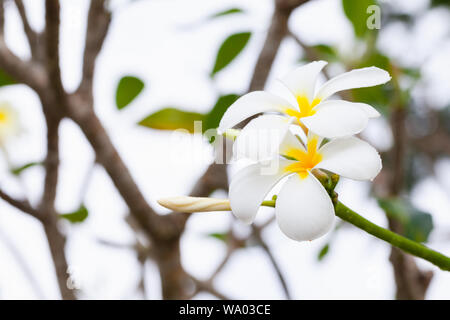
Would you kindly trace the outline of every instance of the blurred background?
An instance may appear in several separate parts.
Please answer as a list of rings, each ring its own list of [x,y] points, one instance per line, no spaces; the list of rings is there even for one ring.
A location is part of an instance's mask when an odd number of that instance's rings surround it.
[[[95,111],[148,203],[158,214],[170,214],[155,201],[160,197],[189,194],[213,159],[213,150],[207,139],[187,133],[173,135],[173,129],[183,128],[191,132],[193,120],[203,120],[203,129],[215,128],[222,114],[235,99],[249,90],[263,89],[283,95],[283,89],[277,79],[299,65],[315,59],[329,62],[321,81],[347,70],[374,65],[389,71],[393,78],[387,85],[344,92],[342,98],[369,103],[383,113],[361,135],[382,153],[384,169],[373,183],[340,180],[337,190],[341,201],[368,219],[450,255],[450,1],[440,0],[393,1],[319,0],[303,1],[281,0],[218,1],[196,0],[111,0],[104,3],[112,18],[103,47],[98,57],[93,86]],[[244,226],[226,212],[192,214],[181,233],[179,258],[186,277],[184,297],[198,299],[221,298],[246,299],[450,299],[450,275],[425,261],[401,254],[385,243],[346,223],[338,223],[336,230],[313,242],[293,242],[283,235],[272,220],[273,209],[261,207],[255,227]],[[101,164],[96,163],[96,155],[79,126],[73,120],[63,119],[59,128],[60,163],[55,205],[60,233],[66,238],[65,247],[67,285],[79,299],[151,299],[172,298],[162,293],[160,268],[149,248],[153,245],[130,218],[129,209]],[[60,299],[61,295],[46,234],[41,221],[0,200],[0,299]],[[46,168],[42,165],[47,153],[46,122],[41,104],[41,95],[8,75],[0,60],[0,103],[7,102],[20,113],[21,134],[7,141],[0,162],[0,186],[3,191],[17,199],[29,199],[30,206],[37,207],[42,197]],[[83,58],[90,0],[61,0],[59,49],[62,85],[68,94],[75,93],[83,75]],[[4,0],[4,41],[13,53],[23,60],[33,59],[16,1]],[[45,0],[23,1],[30,28],[39,32],[45,29]],[[226,198],[226,182],[213,189],[213,196]],[[234,163],[228,166],[229,177],[246,163]],[[379,14],[380,20],[369,28],[366,20]],[[222,169],[214,177],[224,178]]]

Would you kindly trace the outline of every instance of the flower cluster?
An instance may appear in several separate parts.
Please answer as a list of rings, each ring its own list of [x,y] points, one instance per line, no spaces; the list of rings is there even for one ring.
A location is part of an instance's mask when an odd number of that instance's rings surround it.
[[[334,223],[334,206],[327,191],[312,172],[316,169],[324,170],[356,180],[373,180],[381,169],[381,160],[376,150],[367,143],[354,136],[365,128],[370,118],[378,117],[379,113],[370,105],[339,100],[329,99],[335,93],[349,89],[379,85],[391,80],[389,74],[385,71],[375,67],[363,68],[344,73],[327,81],[316,90],[316,81],[326,62],[316,61],[300,67],[280,80],[294,96],[295,106],[282,98],[263,91],[250,92],[239,99],[225,112],[218,128],[219,132],[224,132],[248,118],[261,113],[264,114],[250,121],[242,130],[235,142],[235,151],[258,162],[239,171],[231,180],[229,196],[232,213],[243,222],[252,223],[262,202],[275,185],[282,180],[286,180],[282,186],[277,197],[275,208],[276,219],[281,230],[290,238],[299,241],[316,239],[330,230]],[[276,139],[267,139],[267,144],[255,143],[261,136],[261,132],[270,129]],[[274,170],[267,170],[268,166]]]

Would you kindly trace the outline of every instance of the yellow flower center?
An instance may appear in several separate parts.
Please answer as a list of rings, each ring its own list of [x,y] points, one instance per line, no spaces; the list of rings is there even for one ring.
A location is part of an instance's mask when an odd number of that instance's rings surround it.
[[[301,118],[311,116],[315,114],[317,110],[314,110],[314,107],[319,104],[321,100],[317,98],[312,101],[312,103],[309,103],[308,97],[304,96],[297,96],[296,98],[299,107],[299,111],[294,110],[290,109],[287,109],[286,112],[288,115],[297,118],[298,123],[302,126],[302,124],[300,120]]]
[[[307,147],[306,152],[303,150],[295,148],[289,149],[284,155],[290,158],[297,160],[297,162],[291,164],[285,168],[286,171],[291,172],[297,173],[301,178],[306,178],[309,171],[322,161],[322,155],[318,151],[318,138],[319,137],[315,136],[309,139],[307,143]]]
[[[8,122],[8,116],[7,112],[6,112],[2,110],[0,110],[0,124],[4,124],[4,123]]]

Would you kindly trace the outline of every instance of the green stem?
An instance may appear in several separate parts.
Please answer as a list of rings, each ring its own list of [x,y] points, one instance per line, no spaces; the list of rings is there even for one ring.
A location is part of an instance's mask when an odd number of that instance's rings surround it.
[[[398,234],[377,225],[364,218],[340,202],[338,202],[335,208],[335,214],[343,220],[352,224],[357,227],[378,238],[383,240],[400,249],[415,256],[419,257],[432,263],[445,271],[450,271],[450,258],[419,243],[406,238]],[[275,207],[275,200],[269,200],[262,203],[263,206]]]

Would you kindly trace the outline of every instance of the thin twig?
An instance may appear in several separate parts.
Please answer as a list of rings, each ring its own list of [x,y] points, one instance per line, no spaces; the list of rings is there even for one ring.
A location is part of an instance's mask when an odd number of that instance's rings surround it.
[[[39,39],[39,37],[38,33],[33,30],[28,20],[24,4],[23,4],[22,0],[14,0],[16,6],[18,10],[22,23],[25,35],[26,35],[33,57],[37,57],[38,55],[39,47],[38,43]]]
[[[211,294],[221,300],[232,300],[224,294],[217,290],[210,282],[206,281],[202,281],[191,276],[192,281],[195,283],[197,288],[195,294],[201,292],[207,292]]]
[[[271,250],[267,244],[262,237],[261,232],[261,231],[258,227],[253,225],[253,235],[257,242],[267,255],[270,259],[271,263],[275,270],[279,280],[281,284],[285,295],[288,300],[291,300],[292,298],[291,294],[286,281],[280,267],[273,254]]]
[[[29,214],[34,217],[38,219],[41,219],[41,215],[39,211],[30,206],[29,203],[25,200],[19,200],[12,197],[2,190],[0,190],[0,198],[2,198],[5,202],[25,213]]]
[[[102,47],[108,31],[111,20],[111,13],[107,10],[105,0],[98,0],[94,1],[91,1],[90,7],[88,13],[88,21],[87,25],[85,45],[83,61],[82,79],[78,90],[83,92],[85,94],[90,94],[95,70],[95,63],[98,55]]]
[[[7,247],[21,269],[22,269],[23,273],[33,289],[38,298],[39,299],[43,299],[45,296],[40,287],[33,274],[33,272],[22,255],[20,254],[20,250],[15,245],[1,230],[0,233],[0,239]]]

